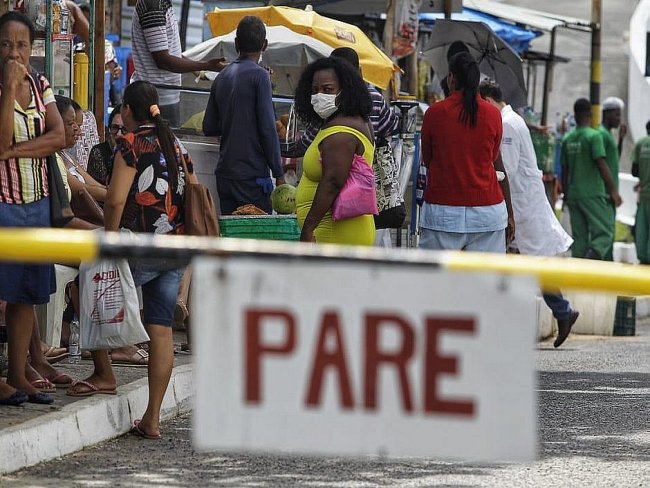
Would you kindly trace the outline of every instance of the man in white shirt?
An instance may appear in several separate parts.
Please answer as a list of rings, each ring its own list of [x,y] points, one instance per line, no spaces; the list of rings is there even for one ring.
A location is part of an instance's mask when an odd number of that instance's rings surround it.
[[[519,115],[505,102],[499,85],[491,81],[481,83],[479,90],[482,97],[501,111],[503,123],[503,134],[501,146],[501,154],[510,184],[512,204],[517,232],[515,241],[511,245],[524,255],[553,256],[567,251],[573,243],[572,238],[564,231],[547,200],[542,179],[542,173],[538,168],[536,156],[529,130],[523,118]],[[559,347],[567,337],[579,314],[561,294],[557,293],[543,293],[544,300],[551,310],[558,323],[558,335],[554,343],[554,347]]]
[[[131,81],[142,80],[149,81],[155,85],[160,84],[176,86],[181,86],[181,74],[185,73],[205,70],[219,72],[225,67],[224,58],[217,58],[206,61],[194,61],[182,57],[180,38],[177,21],[171,0],[138,0],[136,4],[132,24],[132,49],[135,68]],[[172,127],[178,127],[180,123],[180,94],[178,90],[167,90],[159,89],[160,107],[162,116],[169,122]]]

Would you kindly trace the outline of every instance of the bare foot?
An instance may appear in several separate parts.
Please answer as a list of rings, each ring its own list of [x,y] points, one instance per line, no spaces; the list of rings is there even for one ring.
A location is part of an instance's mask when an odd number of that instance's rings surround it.
[[[111,361],[115,363],[123,363],[139,365],[148,365],[148,353],[142,349],[135,346],[129,346],[111,350]]]
[[[32,385],[25,377],[21,378],[7,377],[7,384],[17,389],[22,391],[28,395],[36,395],[40,391]]]
[[[50,363],[46,361],[42,362],[37,362],[32,360],[31,365],[35,371],[44,378],[49,378],[58,375],[59,373]]]
[[[149,436],[156,437],[160,436],[160,426],[159,422],[152,422],[145,414],[138,424],[138,428],[144,433]]]
[[[16,393],[16,389],[5,383],[4,381],[0,380],[0,398],[2,399],[6,399],[10,397],[14,394]]]
[[[117,383],[114,377],[112,378],[101,377],[95,374],[93,374],[84,380],[84,382],[89,384],[103,392],[114,391],[117,387]],[[68,388],[67,393],[72,396],[79,396],[88,390],[89,387],[80,382]]]
[[[30,365],[28,361],[25,370],[25,376],[28,382],[35,388],[42,392],[55,392],[55,386]]]

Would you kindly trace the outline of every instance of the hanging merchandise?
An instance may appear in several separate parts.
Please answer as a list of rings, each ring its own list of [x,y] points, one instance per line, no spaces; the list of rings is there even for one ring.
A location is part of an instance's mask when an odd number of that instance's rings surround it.
[[[392,48],[392,57],[399,59],[410,55],[415,51],[417,46],[418,26],[418,16],[421,0],[393,0],[396,2],[395,9],[395,17]]]
[[[59,17],[60,31],[61,34],[71,34],[70,19],[70,12],[66,6],[65,2],[61,2],[59,11],[60,19]]]
[[[17,2],[16,10],[20,11],[26,14],[32,22],[37,32],[43,32],[46,30],[47,20],[47,5],[44,1],[30,0],[21,2],[19,7]]]

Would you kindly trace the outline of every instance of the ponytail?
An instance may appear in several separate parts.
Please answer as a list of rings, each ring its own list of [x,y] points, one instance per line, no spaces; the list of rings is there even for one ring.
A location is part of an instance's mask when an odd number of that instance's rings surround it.
[[[462,91],[462,109],[459,115],[459,121],[464,124],[474,128],[477,124],[478,114],[478,105],[477,98],[480,79],[480,72],[478,64],[472,56],[466,52],[462,52],[453,56],[449,63],[449,71],[453,74],[456,81],[456,89]]]
[[[178,155],[176,149],[176,138],[171,130],[167,121],[161,116],[157,105],[151,105],[152,112],[157,111],[156,115],[151,115],[156,128],[157,135],[161,149],[166,161],[169,177],[169,181],[171,188],[175,191],[178,186],[178,182],[179,168],[177,158]]]

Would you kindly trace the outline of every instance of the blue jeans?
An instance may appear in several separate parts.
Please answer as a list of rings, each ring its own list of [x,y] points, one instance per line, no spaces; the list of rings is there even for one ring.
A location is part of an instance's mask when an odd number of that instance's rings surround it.
[[[135,286],[141,286],[142,290],[143,312],[144,325],[158,325],[172,327],[174,311],[181,280],[184,272],[184,268],[159,268],[138,264],[130,264],[131,270]]]
[[[552,310],[554,317],[558,320],[567,319],[572,310],[569,302],[559,292],[557,293],[544,293],[543,298],[548,307]]]
[[[56,291],[56,282],[53,264],[40,264],[0,262],[0,299],[12,303],[35,304],[45,304],[49,302],[51,294]],[[24,204],[9,204],[0,202],[0,227],[50,227],[50,201],[47,197],[32,203]]]
[[[460,233],[437,231],[420,227],[420,234],[419,247],[424,249],[435,250],[458,250],[480,252],[505,253],[505,229],[496,231],[484,232]]]

